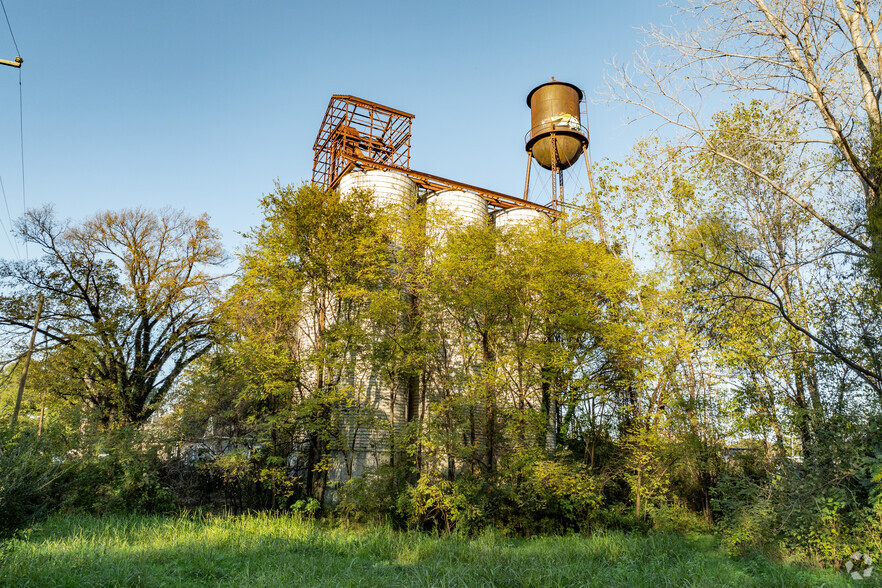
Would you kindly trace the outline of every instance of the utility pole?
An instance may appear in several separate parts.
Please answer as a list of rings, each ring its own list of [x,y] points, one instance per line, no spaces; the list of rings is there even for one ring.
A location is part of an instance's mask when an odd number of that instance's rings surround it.
[[[35,339],[44,303],[44,296],[41,294],[39,298],[37,310],[29,345],[25,358],[22,374],[20,380],[15,404],[10,427],[14,430],[20,409],[21,404],[30,362],[35,343]]]
[[[11,429],[14,430],[20,409],[21,404],[31,357],[33,350],[38,326],[44,302],[44,298],[42,293],[39,298],[38,306],[35,319],[28,350],[25,357],[25,361],[20,381],[13,413],[11,421]],[[4,65],[17,68],[21,67],[23,60],[20,56],[16,56],[13,61],[0,59],[0,65]]]
[[[46,389],[44,384],[41,394],[41,404],[37,436],[40,437],[42,433],[44,420],[45,411]],[[48,350],[48,335],[44,330],[44,350]],[[45,360],[45,354],[44,357]]]

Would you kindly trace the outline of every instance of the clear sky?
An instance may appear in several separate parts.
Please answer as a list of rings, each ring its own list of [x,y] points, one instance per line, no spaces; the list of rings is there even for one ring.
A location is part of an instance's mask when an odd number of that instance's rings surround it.
[[[591,99],[600,88],[610,59],[628,60],[638,46],[640,25],[667,22],[673,13],[658,0],[547,3],[514,1],[390,2],[332,2],[191,0],[3,0],[25,65],[21,68],[26,196],[23,203],[19,132],[19,70],[0,66],[0,173],[13,220],[27,207],[54,204],[58,216],[81,219],[99,210],[170,205],[194,214],[209,213],[231,253],[242,242],[238,234],[259,222],[257,201],[275,182],[298,184],[311,178],[312,144],[331,94],[349,94],[414,113],[411,165],[416,169],[515,195],[522,194],[526,160],[522,139],[530,127],[526,93],[552,77],[579,85]],[[645,128],[625,127],[626,110],[606,104],[588,104],[593,160],[621,157]],[[0,13],[0,58],[12,59],[17,52]],[[0,236],[0,258],[17,256],[7,239]],[[3,224],[10,229],[6,209],[0,209]]]

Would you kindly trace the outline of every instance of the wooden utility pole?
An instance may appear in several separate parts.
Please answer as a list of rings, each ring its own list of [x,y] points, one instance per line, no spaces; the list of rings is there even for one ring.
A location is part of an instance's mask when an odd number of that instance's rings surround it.
[[[10,426],[14,430],[20,409],[31,357],[34,349],[36,335],[44,303],[44,298],[42,293],[39,298],[34,324],[20,380],[15,404]]]
[[[39,419],[38,426],[37,436],[40,437],[42,433],[44,419],[45,409],[45,389],[41,396],[41,406]]]
[[[22,399],[26,376],[31,355],[33,350],[36,332],[43,304],[43,296],[41,295],[39,301],[34,327],[21,378],[11,423],[12,429],[14,429],[17,419]],[[13,61],[0,59],[0,65],[4,65],[13,67],[20,68],[23,61],[21,57],[17,56]]]

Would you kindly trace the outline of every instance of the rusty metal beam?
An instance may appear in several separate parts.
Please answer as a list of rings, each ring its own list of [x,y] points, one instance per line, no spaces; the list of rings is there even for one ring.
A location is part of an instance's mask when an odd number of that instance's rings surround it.
[[[373,102],[349,95],[332,95],[331,99],[332,101],[336,99],[341,100],[371,108],[374,108],[400,116],[412,119],[415,118],[415,115],[396,109],[377,103]]]
[[[454,189],[474,193],[485,199],[490,206],[503,209],[518,207],[528,207],[557,217],[560,213],[552,208],[498,192],[431,174],[410,169],[411,125],[414,115],[400,110],[349,95],[332,95],[314,144],[313,181],[328,189],[336,189],[342,176],[356,168],[394,171],[406,175],[424,190],[436,191]]]
[[[332,95],[313,146],[314,154],[312,181],[327,187],[335,183],[348,160],[342,157],[347,153],[393,164],[410,165],[410,134],[412,114],[349,95]]]
[[[347,154],[344,158],[365,168],[399,172],[407,176],[420,186],[435,191],[450,189],[457,189],[474,193],[482,197],[491,204],[503,209],[518,207],[524,207],[542,211],[555,217],[559,216],[560,212],[552,208],[545,206],[520,198],[431,174],[392,164],[386,164],[369,160],[365,158]]]

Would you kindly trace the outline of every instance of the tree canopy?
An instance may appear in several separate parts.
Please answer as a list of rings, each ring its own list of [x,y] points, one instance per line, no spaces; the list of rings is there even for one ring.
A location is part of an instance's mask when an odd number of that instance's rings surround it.
[[[223,278],[221,272],[224,258],[218,233],[211,228],[206,217],[194,218],[174,209],[157,212],[139,209],[100,213],[76,225],[57,221],[50,207],[28,211],[17,227],[23,241],[37,246],[41,256],[29,261],[4,261],[0,266],[0,276],[5,294],[0,301],[0,325],[7,340],[13,344],[32,326],[37,297],[45,296],[45,308],[37,332],[45,343],[42,351],[58,370],[60,395],[87,400],[105,422],[142,423],[154,413],[186,367],[209,350],[217,337],[217,299]]]

